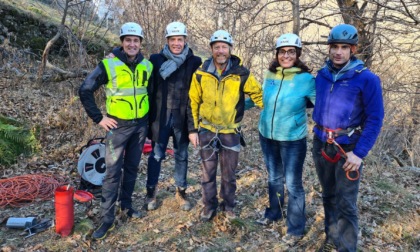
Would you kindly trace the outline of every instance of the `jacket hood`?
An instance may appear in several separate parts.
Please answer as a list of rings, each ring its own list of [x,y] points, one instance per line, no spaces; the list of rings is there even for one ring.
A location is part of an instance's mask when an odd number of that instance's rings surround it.
[[[326,65],[330,70],[332,72],[336,73],[341,72],[343,73],[349,70],[358,67],[359,65],[361,69],[362,68],[364,67],[364,62],[358,59],[354,56],[351,56],[350,60],[347,63],[343,68],[339,69],[335,68],[332,61],[330,59],[326,61]]]
[[[123,62],[128,65],[133,64],[139,64],[144,58],[144,57],[141,53],[141,52],[138,53],[134,61],[133,62],[129,62],[126,54],[123,49],[123,47],[118,47],[113,49],[112,53]]]
[[[326,61],[325,65],[319,70],[319,73],[325,75],[323,76],[327,76],[331,74],[334,80],[338,80],[339,79],[344,75],[348,73],[353,72],[356,70],[360,70],[364,68],[364,62],[358,59],[355,56],[351,56],[350,60],[347,63],[343,68],[339,69],[335,68],[332,61],[330,59]]]

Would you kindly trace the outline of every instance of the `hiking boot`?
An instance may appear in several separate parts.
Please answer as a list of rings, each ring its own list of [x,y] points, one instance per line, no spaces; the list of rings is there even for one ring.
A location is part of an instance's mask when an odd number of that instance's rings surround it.
[[[146,209],[149,211],[154,210],[157,208],[157,199],[156,201],[157,187],[155,186],[151,187],[147,187],[146,205]]]
[[[225,211],[225,215],[228,220],[232,220],[237,218],[235,213],[231,210],[227,210],[229,211]]]
[[[262,218],[256,221],[257,224],[265,226],[268,226],[274,223],[275,221],[272,220],[264,217],[265,218]]]
[[[197,201],[197,205],[203,207],[204,207],[203,198],[202,197]]]
[[[216,210],[213,209],[209,210],[208,210],[204,207],[201,212],[200,215],[200,217],[201,221],[206,222],[210,221],[216,214]]]
[[[324,241],[323,245],[316,251],[318,252],[328,252],[332,251],[336,248],[334,244],[326,240],[327,241]]]
[[[121,209],[121,211],[125,212],[128,217],[131,218],[143,218],[145,215],[143,213],[132,208],[127,208],[129,209]]]
[[[192,206],[190,202],[187,199],[186,192],[186,188],[177,187],[176,190],[176,200],[177,200],[181,210],[187,211],[191,210]]]
[[[93,232],[92,237],[92,238],[96,240],[100,240],[104,239],[107,235],[107,233],[115,228],[115,224],[113,223],[105,223],[105,222],[101,224],[98,229]]]
[[[282,237],[282,242],[289,246],[293,246],[297,244],[303,237],[304,236],[299,235],[297,236],[289,234],[286,234],[286,235]]]

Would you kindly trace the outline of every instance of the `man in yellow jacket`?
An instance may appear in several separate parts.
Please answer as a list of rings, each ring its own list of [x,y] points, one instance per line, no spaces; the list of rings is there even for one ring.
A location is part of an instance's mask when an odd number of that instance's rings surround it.
[[[212,54],[193,75],[189,95],[190,99],[188,111],[188,117],[189,138],[194,147],[200,147],[200,153],[202,161],[202,198],[204,207],[200,215],[201,221],[209,221],[215,216],[218,205],[216,175],[219,158],[221,169],[221,183],[220,196],[222,200],[220,208],[228,219],[237,218],[234,212],[236,184],[235,170],[237,166],[241,142],[241,130],[240,126],[245,110],[245,95],[248,95],[257,106],[262,107],[262,90],[260,84],[246,67],[242,66],[240,58],[231,54],[233,43],[231,35],[227,31],[219,30],[211,36],[210,45]]]
[[[132,193],[133,193],[142,151],[148,129],[148,119],[149,107],[148,86],[153,68],[151,62],[144,58],[140,51],[142,41],[144,37],[142,27],[136,23],[130,22],[122,25],[120,32],[121,47],[113,49],[114,58],[106,59],[100,62],[93,72],[89,74],[79,90],[80,99],[87,113],[91,119],[107,131],[106,140],[106,152],[105,156],[106,172],[103,182],[101,203],[102,213],[102,222],[98,229],[91,235],[93,239],[104,239],[108,232],[114,228],[115,206],[117,199],[121,204],[121,210],[126,211],[128,217],[138,218],[143,217],[141,213],[132,208]],[[103,115],[95,103],[94,93],[101,85],[105,85],[106,97],[106,115]]]

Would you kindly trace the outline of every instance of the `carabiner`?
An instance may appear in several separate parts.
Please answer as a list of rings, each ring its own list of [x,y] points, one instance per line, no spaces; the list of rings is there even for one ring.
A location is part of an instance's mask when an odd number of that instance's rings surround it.
[[[346,174],[347,179],[351,181],[355,181],[359,179],[360,174],[358,170],[354,171],[347,171]],[[355,172],[356,174],[356,176],[355,177],[351,177],[350,174],[350,172]]]

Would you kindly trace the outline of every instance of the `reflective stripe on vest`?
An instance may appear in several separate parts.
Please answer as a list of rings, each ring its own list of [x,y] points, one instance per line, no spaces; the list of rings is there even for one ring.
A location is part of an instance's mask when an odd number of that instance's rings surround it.
[[[107,98],[106,105],[107,113],[118,118],[127,120],[141,118],[147,114],[149,110],[149,103],[147,91],[148,81],[150,77],[153,66],[148,60],[144,59],[141,63],[136,66],[134,73],[131,70],[126,64],[115,57],[116,58],[102,60],[108,76],[108,82],[105,88]]]

